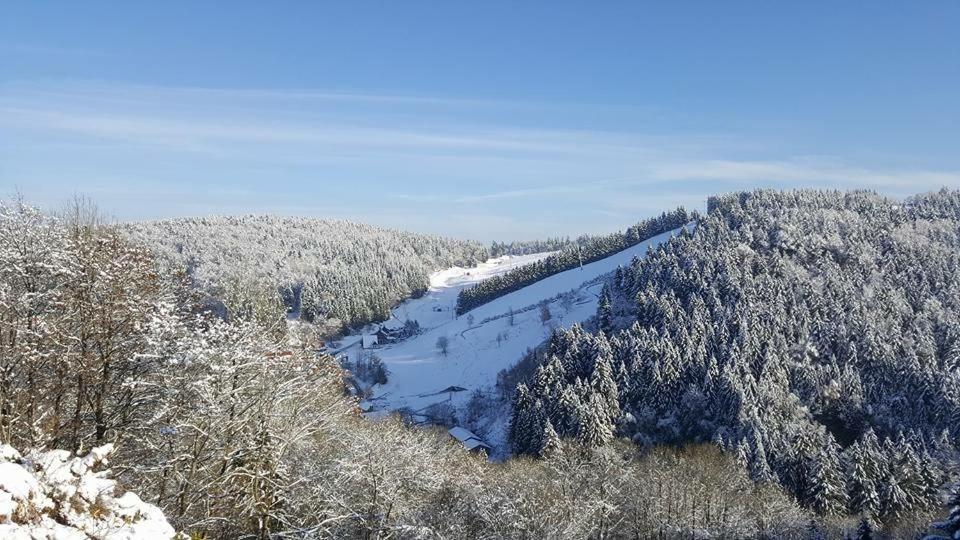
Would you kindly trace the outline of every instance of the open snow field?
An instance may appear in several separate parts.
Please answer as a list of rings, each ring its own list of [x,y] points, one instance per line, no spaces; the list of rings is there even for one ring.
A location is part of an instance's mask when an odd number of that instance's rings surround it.
[[[457,294],[465,287],[518,266],[531,263],[550,254],[542,254],[492,259],[473,268],[451,268],[431,275],[429,291],[422,297],[405,301],[395,308],[391,319],[384,323],[387,327],[401,326],[406,319],[417,320],[423,329],[421,334],[401,342],[383,345],[371,351],[381,358],[389,371],[388,384],[373,386],[373,396],[362,405],[371,411],[394,411],[405,407],[419,413],[432,404],[446,401],[460,408],[468,401],[473,390],[494,388],[498,372],[516,363],[527,350],[541,344],[555,327],[568,327],[595,315],[602,283],[596,279],[630,263],[634,257],[642,257],[648,250],[676,234],[676,230],[658,236],[602,260],[554,275],[474,309],[457,317],[455,310]],[[341,354],[349,354],[352,361],[360,354],[359,335],[344,338]],[[553,319],[546,324],[542,323],[539,309],[524,309],[548,300]],[[437,340],[444,335],[449,341],[448,353],[444,355],[437,347]],[[555,296],[573,290],[573,301],[564,306]],[[496,433],[488,433],[489,442],[497,444],[502,437],[501,425]],[[451,386],[465,388],[459,392],[443,392]],[[515,311],[513,326],[509,324],[509,311]]]

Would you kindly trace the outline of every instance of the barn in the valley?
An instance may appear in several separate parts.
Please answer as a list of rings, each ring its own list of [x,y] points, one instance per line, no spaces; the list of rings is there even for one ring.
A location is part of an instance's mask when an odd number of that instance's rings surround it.
[[[466,449],[472,452],[478,452],[482,450],[488,455],[492,452],[493,448],[479,437],[469,430],[465,428],[457,426],[452,428],[448,431],[450,435],[462,443]]]
[[[375,348],[379,346],[379,340],[377,334],[364,334],[362,337],[362,348],[367,349]]]

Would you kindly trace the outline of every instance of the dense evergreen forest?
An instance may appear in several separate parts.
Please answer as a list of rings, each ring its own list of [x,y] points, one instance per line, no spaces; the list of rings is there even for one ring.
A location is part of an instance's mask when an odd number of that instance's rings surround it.
[[[518,290],[535,282],[564,271],[602,259],[663,233],[682,227],[696,217],[682,208],[678,209],[638,223],[628,228],[625,232],[599,236],[584,236],[544,259],[491,278],[461,291],[458,297],[457,312],[461,314],[509,293]]]
[[[194,281],[224,305],[229,314],[264,310],[270,315],[284,308],[295,312],[307,320],[326,323],[333,333],[344,326],[355,326],[386,319],[392,306],[402,299],[422,293],[429,286],[428,277],[431,272],[454,265],[470,266],[489,257],[487,248],[478,243],[404,232],[345,221],[265,216],[186,218],[123,225],[121,229],[131,241],[151,248],[175,268],[184,267]]]
[[[515,391],[511,438],[516,453],[542,455],[566,437],[596,448],[624,436],[645,447],[711,442],[739,459],[758,483],[773,482],[785,488],[805,507],[821,516],[861,516],[873,525],[922,524],[939,505],[938,491],[955,476],[960,427],[960,191],[943,191],[896,202],[868,192],[799,191],[791,192],[759,191],[711,198],[707,215],[692,232],[686,232],[613,276],[600,304],[593,333],[579,327],[557,333],[534,359],[539,365],[531,377]]]
[[[494,241],[491,246],[490,252],[492,257],[499,257],[505,255],[524,255],[557,251],[573,245],[577,242],[586,240],[586,236],[574,241],[568,237],[562,238],[549,238],[545,240],[502,242]]]
[[[283,321],[264,322],[241,313],[225,319],[208,305],[186,272],[169,272],[150,249],[131,242],[127,232],[102,224],[93,208],[79,207],[57,219],[17,201],[0,204],[0,469],[21,475],[0,480],[0,495],[10,495],[0,507],[0,532],[89,530],[98,539],[129,524],[158,524],[136,513],[138,497],[160,508],[176,529],[198,538],[555,538],[660,536],[704,531],[727,536],[797,536],[807,529],[811,517],[775,486],[756,486],[735,459],[710,446],[642,453],[631,443],[595,449],[560,442],[547,460],[518,459],[499,465],[467,452],[442,430],[405,426],[396,420],[366,421],[344,391],[343,372],[332,357],[317,357],[308,343],[292,337]],[[10,486],[31,470],[41,478],[43,490],[64,506]],[[112,443],[111,473],[130,492],[122,496],[103,470]],[[40,448],[80,453],[82,459]],[[699,501],[696,506],[674,504],[679,499]],[[106,490],[99,495],[83,486]]]
[[[897,202],[868,193],[758,192],[716,198],[696,227],[612,276],[594,323],[559,332],[529,360],[541,362],[529,381],[517,387],[511,431],[517,456],[499,464],[467,452],[442,429],[363,419],[344,387],[344,371],[281,320],[238,309],[227,317],[208,301],[196,273],[165,262],[153,243],[138,245],[129,229],[102,224],[93,208],[79,206],[55,218],[18,201],[0,203],[0,468],[35,467],[40,475],[52,461],[40,449],[83,454],[112,443],[111,474],[130,493],[124,498],[68,497],[61,487],[85,477],[106,486],[104,450],[75,461],[55,453],[77,470],[46,488],[69,508],[41,501],[0,506],[0,531],[33,524],[41,513],[49,524],[84,518],[122,524],[142,519],[124,509],[133,492],[162,511],[175,529],[200,538],[308,539],[313,538],[769,538],[914,537],[943,512],[937,494],[956,478],[960,289],[960,193],[944,192]],[[957,529],[957,511],[938,524],[945,535]]]

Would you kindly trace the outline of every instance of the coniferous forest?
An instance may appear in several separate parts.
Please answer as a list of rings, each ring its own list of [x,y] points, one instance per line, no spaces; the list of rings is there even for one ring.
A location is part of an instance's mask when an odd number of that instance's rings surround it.
[[[323,322],[335,330],[387,319],[392,306],[404,298],[420,294],[427,288],[429,273],[454,265],[469,266],[488,257],[488,249],[478,243],[404,232],[345,221],[252,216],[189,218],[122,225],[122,231],[134,242],[148,246],[169,265],[186,269],[192,279],[231,312],[255,310],[255,306],[282,302],[284,308],[312,321]]]
[[[743,465],[755,482],[780,485],[804,507],[820,516],[858,516],[877,526],[920,521],[940,506],[940,488],[955,477],[960,415],[960,192],[944,191],[897,202],[868,192],[798,191],[794,192],[758,191],[711,198],[707,214],[690,234],[686,232],[612,276],[593,327],[560,331],[533,357],[537,370],[515,391],[511,438],[515,452],[537,456],[550,451],[558,437],[596,448],[625,437],[646,448],[700,443],[717,445]]]
[[[945,499],[956,480],[960,401],[960,192],[943,191],[896,201],[869,192],[757,191],[712,197],[707,213],[649,254],[607,276],[595,318],[554,335],[517,364],[530,374],[514,387],[509,432],[513,455],[501,463],[467,452],[440,427],[363,418],[345,383],[350,374],[291,329],[283,287],[304,275],[304,291],[324,271],[372,288],[359,299],[343,299],[354,290],[326,284],[325,293],[345,304],[384,295],[416,295],[418,281],[403,282],[398,272],[425,279],[430,268],[486,256],[484,246],[343,224],[260,218],[193,220],[146,225],[109,225],[88,205],[78,203],[63,213],[44,213],[18,200],[0,204],[0,445],[0,471],[37,475],[36,496],[14,493],[9,506],[0,506],[0,531],[138,525],[165,518],[176,532],[202,538],[913,538],[935,524],[943,534],[954,534],[957,498]],[[68,486],[105,481],[107,456],[112,480],[99,492]],[[685,213],[653,221],[676,229],[691,216]],[[379,316],[371,310],[342,312],[353,323]],[[55,472],[62,461],[75,476]]]
[[[658,235],[683,226],[696,217],[682,208],[678,209],[644,221],[627,228],[626,232],[594,237],[586,236],[541,260],[485,280],[478,284],[463,290],[459,293],[457,304],[457,312],[461,314],[509,293],[520,289],[542,279],[575,267],[602,259]],[[495,243],[494,252],[503,251]]]

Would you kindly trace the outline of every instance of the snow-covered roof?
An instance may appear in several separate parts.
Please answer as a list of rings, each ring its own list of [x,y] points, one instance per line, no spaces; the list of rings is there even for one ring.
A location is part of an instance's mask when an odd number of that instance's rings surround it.
[[[479,448],[491,449],[492,447],[468,429],[457,426],[448,430],[449,434],[458,440],[469,450],[473,450]]]
[[[469,430],[465,428],[457,426],[452,428],[448,431],[450,435],[459,440],[463,442],[472,438],[480,440],[476,435]]]
[[[378,337],[374,334],[366,334],[362,336],[362,348],[368,348],[379,343]]]

